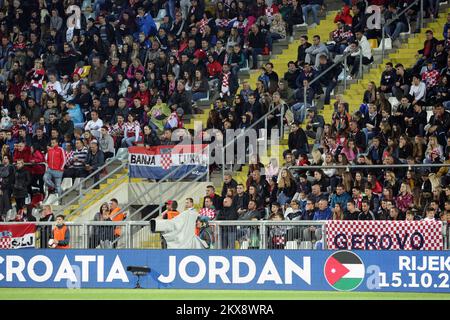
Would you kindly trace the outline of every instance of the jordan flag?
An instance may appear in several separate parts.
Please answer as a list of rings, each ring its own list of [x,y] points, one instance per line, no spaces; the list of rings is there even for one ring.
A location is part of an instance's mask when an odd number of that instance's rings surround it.
[[[344,291],[350,291],[356,289],[360,285],[364,278],[365,270],[363,262],[357,255],[352,252],[346,251],[341,251],[335,253],[328,258],[325,264],[324,270],[325,278],[330,285],[337,290]]]

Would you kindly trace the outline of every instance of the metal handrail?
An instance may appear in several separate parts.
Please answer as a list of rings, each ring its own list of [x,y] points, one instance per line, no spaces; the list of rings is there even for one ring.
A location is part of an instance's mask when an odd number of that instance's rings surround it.
[[[109,158],[107,159],[103,165],[83,179],[81,179],[79,183],[74,185],[64,192],[62,194],[59,198],[62,199],[73,191],[77,189],[79,189],[79,195],[81,195],[84,183],[86,182],[97,174],[101,172],[109,165],[114,161],[119,159],[118,158],[117,156],[113,156],[115,157]]]
[[[242,129],[241,133],[228,143],[222,148],[222,174],[224,179],[225,173],[225,152],[229,146],[233,145],[234,148],[234,143],[240,138],[245,135],[246,132],[251,129],[254,129],[256,125],[262,122],[263,121],[265,121],[265,129],[267,129],[267,117],[271,114],[276,110],[276,108],[272,108],[255,122],[250,125],[249,127]],[[281,121],[280,119],[281,123],[280,126],[283,127],[283,117],[284,111],[282,108]]]
[[[119,171],[123,169],[128,163],[124,161],[125,162],[122,162],[120,166],[114,169],[105,176],[100,179],[95,183],[88,188],[84,190],[83,191],[82,187],[83,184],[80,182],[80,192],[78,196],[74,197],[71,199],[60,208],[57,210],[62,212],[75,202],[79,200],[83,197],[85,193],[91,190],[98,185],[99,185],[108,179],[114,174]],[[102,171],[97,169],[98,173]],[[92,173],[91,175],[87,177],[89,177],[93,175]],[[106,166],[107,164],[103,165]]]
[[[79,204],[76,209],[71,212],[69,213],[71,214],[66,215],[66,218],[68,218],[72,217],[86,209],[90,204],[91,203],[81,203],[83,204]],[[112,188],[116,186],[116,184],[108,184],[103,190],[102,188],[102,192],[97,194],[97,195],[101,195],[101,197],[105,196],[106,194],[112,190]],[[116,179],[117,181],[121,181],[123,179],[128,176],[128,173],[125,173]],[[57,210],[60,211],[61,209]]]
[[[398,14],[396,14],[393,18],[386,22],[385,23],[382,27],[382,60],[384,60],[385,52],[385,27],[389,26],[399,17],[407,12],[412,6],[416,5],[419,1],[419,0],[415,0]],[[420,0],[421,10],[420,11],[420,20],[421,30],[423,27],[423,0]],[[410,24],[408,20],[408,22],[410,28]]]
[[[330,66],[322,72],[310,82],[308,84],[309,87],[329,72],[338,65],[344,62],[344,90],[346,90],[346,83],[347,77],[346,73],[347,65],[347,57],[351,55],[353,53],[351,52],[346,52],[336,61]],[[360,60],[360,75],[362,74],[361,69],[362,71],[362,51],[360,46],[358,46],[360,53],[359,52]],[[304,93],[304,104],[306,107],[307,103],[307,87],[305,86],[303,87]]]

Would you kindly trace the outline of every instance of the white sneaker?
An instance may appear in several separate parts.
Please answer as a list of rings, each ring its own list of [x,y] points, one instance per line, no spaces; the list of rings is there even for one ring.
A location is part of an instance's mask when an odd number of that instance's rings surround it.
[[[304,23],[296,25],[297,26],[301,27],[308,26],[306,22],[304,22]]]
[[[315,23],[313,23],[308,27],[312,29],[317,27],[317,24]]]

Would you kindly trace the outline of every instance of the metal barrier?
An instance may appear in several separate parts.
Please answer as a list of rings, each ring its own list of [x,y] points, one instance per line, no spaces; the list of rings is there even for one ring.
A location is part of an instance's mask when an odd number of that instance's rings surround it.
[[[295,250],[312,249],[318,250],[327,249],[326,228],[327,221],[259,221],[211,221],[210,226],[212,238],[211,249],[291,249]],[[70,248],[77,249],[165,249],[164,241],[160,233],[151,233],[149,221],[125,221],[119,222],[92,221],[88,222],[65,222],[70,232]],[[56,226],[54,222],[35,222],[36,228],[35,248],[48,248],[48,241],[51,236],[52,228]],[[450,224],[444,222],[442,227],[444,250],[450,250],[450,240],[448,236],[450,232]],[[0,225],[9,225],[12,223],[0,223]],[[17,224],[30,224],[28,223],[13,223]]]
[[[210,224],[214,237],[214,249],[303,249],[326,248],[326,239],[325,232],[321,232],[326,229],[326,221],[212,221]]]

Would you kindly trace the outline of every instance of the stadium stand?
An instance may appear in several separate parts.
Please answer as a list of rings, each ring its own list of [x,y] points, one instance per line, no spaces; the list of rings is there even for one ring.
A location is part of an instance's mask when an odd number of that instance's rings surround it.
[[[420,0],[376,1],[271,0],[211,1],[199,0],[181,1],[14,1],[0,10],[0,99],[1,103],[0,144],[2,150],[0,216],[2,221],[34,221],[42,204],[53,204],[56,211],[76,220],[79,214],[127,181],[143,181],[128,178],[127,149],[133,146],[149,147],[174,144],[170,137],[177,128],[192,136],[200,123],[202,131],[253,128],[281,128],[282,135],[276,145],[280,151],[252,159],[243,165],[210,164],[209,196],[195,205],[201,215],[214,220],[294,220],[363,219],[390,220],[423,219],[427,210],[434,208],[436,220],[450,221],[449,156],[449,85],[450,69],[449,45],[450,9],[442,0],[437,11],[420,10]],[[167,201],[162,194],[159,205]],[[81,7],[80,17],[74,10]]]

